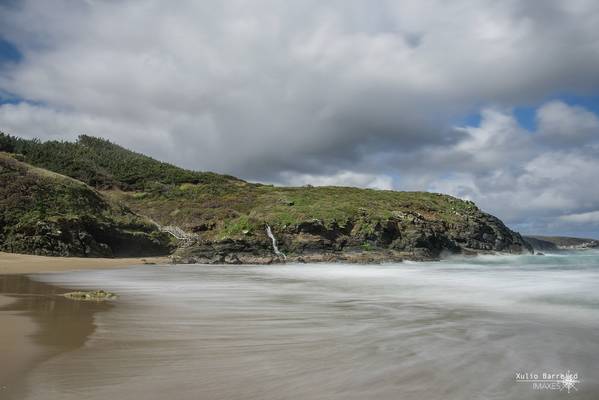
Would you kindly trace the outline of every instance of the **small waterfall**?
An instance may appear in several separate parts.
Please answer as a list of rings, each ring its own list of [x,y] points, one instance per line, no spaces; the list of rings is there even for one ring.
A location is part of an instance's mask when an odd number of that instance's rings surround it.
[[[266,232],[269,238],[271,239],[274,252],[277,256],[283,258],[283,260],[287,260],[285,254],[280,251],[277,246],[277,242],[275,238],[269,225],[266,225]]]

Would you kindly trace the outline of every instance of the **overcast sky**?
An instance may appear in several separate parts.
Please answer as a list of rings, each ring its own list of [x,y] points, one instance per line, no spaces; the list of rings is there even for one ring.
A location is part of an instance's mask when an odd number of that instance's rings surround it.
[[[132,149],[188,168],[232,174],[249,180],[285,184],[333,184],[403,190],[432,190],[470,199],[521,232],[599,236],[599,2],[595,0],[502,0],[282,1],[40,0],[5,0],[0,3],[0,130],[16,135],[45,139],[72,139],[82,133],[104,137]]]

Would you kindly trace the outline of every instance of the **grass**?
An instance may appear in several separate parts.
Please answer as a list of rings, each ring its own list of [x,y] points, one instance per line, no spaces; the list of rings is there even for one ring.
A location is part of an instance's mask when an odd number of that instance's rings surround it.
[[[479,211],[473,203],[440,194],[424,192],[402,192],[342,187],[279,187],[249,183],[233,177],[207,172],[189,171],[131,151],[102,139],[82,135],[76,143],[54,141],[42,143],[38,141],[21,139],[0,133],[0,147],[31,164],[80,180],[100,190],[116,203],[121,202],[139,214],[146,215],[164,225],[176,225],[188,230],[201,230],[206,237],[216,238],[243,237],[262,230],[266,223],[279,230],[315,219],[327,227],[344,225],[351,221],[361,233],[373,232],[376,224],[394,217],[411,219],[415,215],[419,218],[442,221],[451,224],[465,221],[465,216]],[[81,213],[94,212],[84,201],[96,201],[82,192],[72,197],[65,193],[52,199],[45,199],[43,203],[52,202],[67,210],[81,207]],[[43,212],[43,205],[37,204],[32,210]],[[26,217],[33,220],[40,216],[32,214]],[[68,192],[75,193],[78,189],[71,188]]]
[[[84,135],[79,136],[77,142],[53,141],[41,142],[37,140],[28,140],[15,137],[0,132],[0,151],[18,154],[21,160],[35,166],[59,173],[76,179],[98,188],[117,188],[125,190],[131,190],[142,191],[147,188],[151,189],[165,185],[176,185],[184,183],[223,183],[227,181],[237,181],[234,177],[207,172],[199,172],[183,169],[167,163],[158,161],[144,155],[129,150],[103,139]]]
[[[215,228],[208,236],[219,238],[242,237],[262,230],[266,223],[279,230],[308,221],[317,220],[327,227],[345,225],[348,221],[357,222],[357,228],[367,233],[374,231],[374,225],[391,218],[415,214],[426,219],[441,220],[450,224],[462,220],[463,216],[478,211],[475,204],[444,195],[422,192],[401,192],[341,187],[313,187],[305,188],[279,187],[251,184],[246,182],[214,186],[201,184],[173,186],[170,190],[140,193],[114,192],[111,193],[137,212],[149,216],[163,224],[178,225],[189,231],[202,224],[213,223]]]

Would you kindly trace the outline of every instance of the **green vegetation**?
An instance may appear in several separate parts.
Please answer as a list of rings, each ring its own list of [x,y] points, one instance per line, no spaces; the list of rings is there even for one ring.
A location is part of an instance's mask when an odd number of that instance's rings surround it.
[[[171,247],[170,239],[147,220],[132,213],[124,206],[107,201],[101,194],[79,181],[23,163],[6,153],[0,153],[0,250],[13,252],[50,255],[94,256],[156,255],[168,253]]]
[[[415,213],[425,218],[452,223],[465,215],[479,211],[473,203],[440,194],[421,192],[401,192],[339,187],[278,187],[248,183],[233,177],[207,172],[189,171],[128,150],[102,139],[81,135],[76,143],[51,141],[45,142],[16,138],[0,133],[0,149],[11,152],[26,162],[82,181],[100,190],[115,201],[125,204],[137,213],[147,216],[164,225],[177,225],[188,231],[201,232],[204,237],[215,239],[243,237],[262,230],[266,223],[278,230],[316,219],[326,226],[343,226],[349,221],[359,224],[357,229],[364,234],[373,233],[375,224],[395,216],[403,216],[407,213]],[[31,214],[33,221],[38,217]]]
[[[224,226],[221,232],[221,239],[233,237],[237,237],[243,235],[249,235],[253,233],[256,228],[255,224],[252,223],[247,215],[243,215],[235,219],[225,221]]]
[[[106,140],[85,135],[81,135],[76,142],[54,141],[41,142],[37,140],[28,140],[11,136],[0,132],[0,151],[18,154],[21,161],[68,176],[86,183],[91,186],[98,188],[117,188],[123,190],[143,190],[147,188],[158,190],[164,185],[175,185],[183,183],[211,183],[220,184],[229,181],[237,181],[237,178],[210,173],[203,173],[186,170],[125,149]]]
[[[374,249],[371,243],[366,242],[361,245],[361,246],[364,251],[370,251],[374,250]]]
[[[76,142],[25,140],[0,133],[0,156],[0,250],[26,253],[60,255],[144,256],[165,254],[175,247],[170,238],[160,231],[156,223],[166,227],[181,240],[176,256],[183,260],[213,263],[268,262],[272,254],[272,246],[265,234],[265,225],[270,225],[282,249],[289,255],[321,254],[324,260],[329,260],[327,253],[367,253],[369,258],[385,260],[391,251],[399,252],[393,258],[411,254],[412,258],[435,257],[446,251],[457,252],[462,250],[519,252],[530,248],[521,237],[508,229],[497,219],[482,212],[471,202],[440,194],[423,192],[402,192],[341,187],[280,187],[250,183],[230,176],[186,170],[131,151],[102,139],[81,135]]]
[[[342,227],[349,221],[359,222],[358,229],[366,234],[371,233],[378,222],[414,213],[428,219],[441,220],[450,224],[468,214],[479,211],[473,203],[459,200],[449,196],[423,192],[400,192],[338,187],[287,188],[252,184],[241,182],[228,182],[222,185],[206,184],[186,185],[182,187],[172,187],[167,190],[144,192],[142,196],[137,193],[115,192],[110,193],[136,211],[168,225],[177,225],[189,230],[205,226],[214,226],[211,232],[204,233],[207,237],[222,238],[235,238],[263,230],[264,225],[268,224],[279,230],[307,221],[318,220],[326,227],[334,225]]]

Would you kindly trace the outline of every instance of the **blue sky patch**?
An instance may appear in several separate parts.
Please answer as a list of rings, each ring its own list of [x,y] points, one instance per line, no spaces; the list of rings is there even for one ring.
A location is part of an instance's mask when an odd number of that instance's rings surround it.
[[[533,104],[517,106],[513,108],[513,114],[521,127],[531,132],[535,132],[537,128],[536,113],[539,108],[550,101],[560,101],[565,103],[570,106],[578,106],[599,115],[599,95],[588,95],[586,96],[570,94],[561,94],[557,96],[552,96]],[[464,126],[479,127],[481,122],[481,116],[480,112],[473,112],[456,120],[453,125],[458,126]]]
[[[15,63],[16,62],[20,62],[22,59],[22,55],[19,51],[13,44],[6,40],[0,37],[0,65],[9,62]]]

